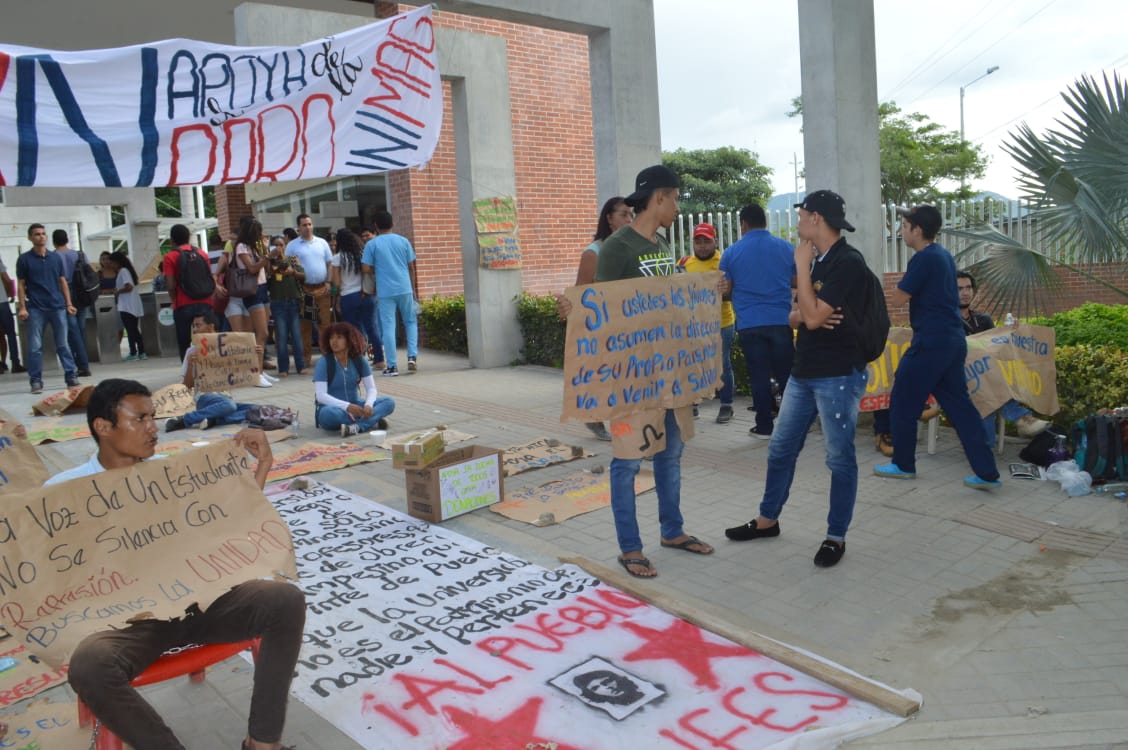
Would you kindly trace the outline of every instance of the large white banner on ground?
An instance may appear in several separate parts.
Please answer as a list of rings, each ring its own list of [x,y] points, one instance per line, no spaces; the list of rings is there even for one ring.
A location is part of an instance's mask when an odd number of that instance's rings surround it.
[[[457,750],[510,747],[598,750],[642,747],[699,750],[708,748],[827,747],[895,725],[901,719],[748,648],[726,640],[611,587],[570,566],[549,570],[325,484],[271,495],[272,501],[291,527],[298,560],[299,583],[308,596],[308,615],[293,693],[364,747],[409,747]]]
[[[57,51],[0,44],[0,185],[118,187],[265,182],[375,173],[427,163],[437,143],[442,119],[442,97],[430,3],[410,13],[294,47],[239,47],[178,39],[107,50]]]

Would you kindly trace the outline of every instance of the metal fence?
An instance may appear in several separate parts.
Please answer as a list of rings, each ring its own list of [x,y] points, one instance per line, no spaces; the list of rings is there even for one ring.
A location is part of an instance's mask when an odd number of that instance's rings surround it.
[[[1060,241],[1048,242],[1043,239],[1035,221],[1030,218],[1030,205],[1016,200],[1007,202],[989,199],[977,201],[941,202],[936,205],[943,217],[945,227],[963,227],[987,223],[1026,245],[1063,260],[1070,260],[1070,248]],[[692,253],[692,228],[699,223],[709,223],[716,228],[718,245],[722,250],[740,238],[738,211],[698,214],[679,214],[670,232],[671,245],[677,258]],[[913,251],[904,244],[899,232],[900,220],[896,213],[896,207],[890,205],[882,208],[885,226],[884,249],[884,272],[903,272]],[[798,218],[797,209],[768,211],[768,230],[793,243],[798,239],[795,227]],[[953,254],[964,251],[970,240],[942,231],[940,240]],[[977,253],[961,265],[969,265],[982,258]]]

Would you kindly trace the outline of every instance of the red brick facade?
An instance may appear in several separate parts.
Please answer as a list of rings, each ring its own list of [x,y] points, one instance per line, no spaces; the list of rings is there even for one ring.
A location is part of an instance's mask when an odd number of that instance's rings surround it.
[[[225,240],[235,235],[241,217],[253,214],[252,207],[246,202],[245,189],[243,185],[216,186],[216,210],[218,223],[217,232]]]
[[[1049,315],[1068,310],[1089,302],[1095,302],[1112,305],[1125,304],[1125,297],[1079,274],[1065,268],[1056,268],[1054,272],[1062,284],[1060,295],[1048,299],[1048,309],[1038,311],[1039,315]],[[1128,290],[1128,263],[1095,264],[1083,270],[1119,288]],[[908,325],[908,306],[898,309],[890,309],[890,315],[894,325]],[[884,274],[883,283],[887,296],[894,288],[904,273],[896,272]],[[978,300],[989,299],[990,289],[983,284],[979,284]],[[1002,318],[1007,311],[1001,311],[992,317]]]

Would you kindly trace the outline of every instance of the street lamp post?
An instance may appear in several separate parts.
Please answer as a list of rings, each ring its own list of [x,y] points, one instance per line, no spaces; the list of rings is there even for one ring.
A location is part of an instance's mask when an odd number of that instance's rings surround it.
[[[973,84],[1000,69],[997,65],[988,68],[985,73],[981,75],[964,85],[960,87],[960,134],[961,148],[964,144],[965,140],[964,113],[964,108],[965,90]],[[962,170],[961,175],[961,193],[965,186],[966,176]]]

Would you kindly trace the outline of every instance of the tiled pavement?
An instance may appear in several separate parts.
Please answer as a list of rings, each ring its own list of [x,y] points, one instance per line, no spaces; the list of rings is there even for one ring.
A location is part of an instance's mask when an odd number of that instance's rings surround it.
[[[716,402],[703,404],[697,435],[683,457],[683,503],[688,531],[716,544],[717,554],[702,558],[658,547],[654,495],[640,498],[640,523],[661,576],[649,586],[738,612],[764,634],[805,648],[895,687],[912,687],[924,695],[924,707],[912,722],[850,746],[862,748],[1085,748],[1128,747],[1128,514],[1124,503],[1105,493],[1070,499],[1050,483],[1009,480],[994,494],[965,489],[959,481],[969,470],[953,432],[943,429],[937,455],[920,457],[917,481],[878,479],[869,469],[877,460],[867,426],[858,428],[859,498],[845,558],[834,570],[816,569],[810,561],[824,533],[829,481],[817,432],[807,441],[778,540],[738,544],[725,541],[722,529],[753,517],[763,484],[766,443],[747,436],[752,417],[740,400],[732,424],[715,425]],[[585,445],[596,457],[519,475],[505,483],[511,489],[535,486],[610,460],[608,444],[595,441],[583,426],[558,422],[561,373],[540,366],[473,370],[463,358],[423,351],[418,374],[377,380],[382,393],[397,398],[392,432],[442,424],[479,436],[473,442],[500,448],[548,436]],[[237,748],[247,709],[251,668],[234,659],[212,671],[205,685],[178,682],[146,689],[190,748]],[[610,510],[597,511],[548,527],[532,527],[483,510],[448,522],[453,529],[544,565],[554,565],[558,556],[583,555],[613,567],[616,551]],[[321,475],[317,477],[404,511],[403,478],[385,461]],[[303,750],[356,748],[355,744],[294,700],[285,737]],[[244,398],[298,408],[303,414],[301,438],[340,442],[313,429],[311,380],[292,376],[270,390],[247,391]],[[136,376],[155,388],[176,380],[179,367],[169,359],[95,368],[98,377]],[[0,376],[0,406],[15,413],[27,413],[32,402],[24,376]],[[76,441],[43,448],[46,459],[60,468],[83,460],[93,444]],[[999,463],[1017,460],[1013,441]]]

